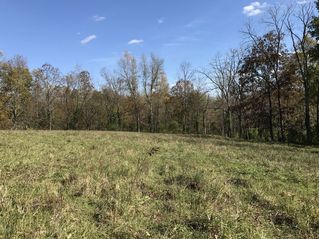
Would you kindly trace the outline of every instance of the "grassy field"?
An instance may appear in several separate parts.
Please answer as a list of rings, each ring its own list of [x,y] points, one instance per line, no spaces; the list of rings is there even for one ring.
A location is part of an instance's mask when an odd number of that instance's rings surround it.
[[[0,238],[215,238],[319,238],[319,148],[304,148],[224,140],[220,138],[198,138],[184,136],[102,132],[40,132],[34,131],[16,132],[0,131]]]

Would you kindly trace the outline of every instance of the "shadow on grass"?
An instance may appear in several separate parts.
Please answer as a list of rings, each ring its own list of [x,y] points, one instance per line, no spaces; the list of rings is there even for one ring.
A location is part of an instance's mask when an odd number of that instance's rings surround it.
[[[223,146],[246,147],[260,148],[262,146],[285,146],[292,151],[304,148],[310,148],[319,149],[319,145],[314,144],[312,145],[297,144],[284,142],[286,143],[284,143],[258,140],[247,140],[236,138],[227,138],[219,136],[210,135],[190,134],[178,134],[178,136],[188,139],[187,142],[201,144],[202,142],[195,139],[210,139],[214,140],[214,144],[220,145]],[[312,151],[314,152],[319,154],[319,151]]]
[[[270,202],[259,195],[251,192],[248,194],[250,195],[247,199],[250,204],[260,208],[266,211],[268,216],[268,219],[276,226],[281,230],[285,230],[284,226],[285,227],[289,228],[290,230],[299,231],[300,233],[300,228],[297,219],[288,213],[278,206],[274,205]]]

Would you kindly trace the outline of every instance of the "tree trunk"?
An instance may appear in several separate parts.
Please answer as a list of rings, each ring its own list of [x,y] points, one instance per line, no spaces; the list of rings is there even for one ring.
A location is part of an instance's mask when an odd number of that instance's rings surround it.
[[[207,130],[206,115],[206,111],[204,111],[202,116],[202,120],[203,134],[206,135],[207,134]]]
[[[304,81],[305,99],[304,97],[305,111],[305,118],[306,136],[306,142],[308,145],[312,143],[311,131],[310,114],[310,92],[307,80],[306,78]]]
[[[223,108],[222,113],[222,133],[223,137],[226,137],[225,122],[225,112]]]
[[[200,116],[199,111],[197,111],[196,118],[196,123],[195,121],[196,127],[196,133],[199,134],[200,134],[200,126],[199,117],[200,119],[199,114]]]
[[[184,111],[183,116],[183,133],[186,133],[186,115]]]
[[[121,116],[120,111],[119,105],[117,105],[117,121],[118,129],[121,130],[122,130]]]
[[[49,129],[51,132],[52,128],[52,114],[50,111],[49,116]]]
[[[270,91],[270,87],[268,84],[268,90],[267,94],[268,96],[269,110],[269,114],[268,118],[269,122],[269,127],[270,137],[271,141],[274,141],[273,123],[273,118],[272,103],[271,95]]]
[[[229,119],[228,125],[229,129],[229,137],[232,138],[233,134],[233,126],[232,117],[232,113],[230,109],[228,109]]]
[[[139,112],[136,112],[136,131],[139,132],[140,132],[140,117]]]
[[[276,79],[277,89],[277,100],[279,116],[280,133],[280,137],[279,141],[282,142],[286,141],[285,140],[285,138],[283,124],[282,108],[281,103],[281,95],[280,86],[277,80]]]
[[[239,136],[240,140],[242,137],[242,113],[241,106],[240,106],[238,118],[238,122]]]
[[[317,125],[317,142],[319,142],[319,91],[317,94],[316,107],[316,111]]]
[[[150,132],[153,133],[154,133],[154,114],[153,109],[153,105],[151,102],[150,107],[150,123],[149,121],[150,125]]]

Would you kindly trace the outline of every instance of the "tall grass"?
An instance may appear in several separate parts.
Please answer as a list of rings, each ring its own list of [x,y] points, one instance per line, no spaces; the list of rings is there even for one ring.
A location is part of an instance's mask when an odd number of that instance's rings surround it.
[[[218,138],[199,138],[182,136],[105,132],[61,132],[29,131],[17,132],[1,131],[0,136],[0,238],[215,238],[319,238],[319,148],[298,148],[285,146],[231,141]]]

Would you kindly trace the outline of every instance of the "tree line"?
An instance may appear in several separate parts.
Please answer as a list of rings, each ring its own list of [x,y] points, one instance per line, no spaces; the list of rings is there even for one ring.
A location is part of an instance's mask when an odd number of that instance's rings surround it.
[[[104,80],[104,86],[98,89],[94,87],[90,73],[78,67],[68,74],[62,75],[59,69],[49,64],[45,64],[39,68],[31,70],[22,56],[16,56],[11,59],[0,58],[0,129],[7,129],[104,130],[183,133],[194,134],[216,134],[231,138],[254,139],[260,140],[310,144],[319,142],[319,18],[316,17],[314,4],[308,3],[296,7],[270,6],[262,21],[255,26],[264,32],[254,30],[253,24],[247,24],[242,31],[245,40],[238,49],[231,49],[227,54],[213,58],[206,67],[194,69],[189,62],[182,63],[179,68],[178,78],[175,84],[170,87],[164,67],[164,60],[154,54],[137,58],[126,51],[119,60],[117,68],[111,71],[105,68],[101,70],[101,75]],[[319,1],[315,3],[319,10]]]

